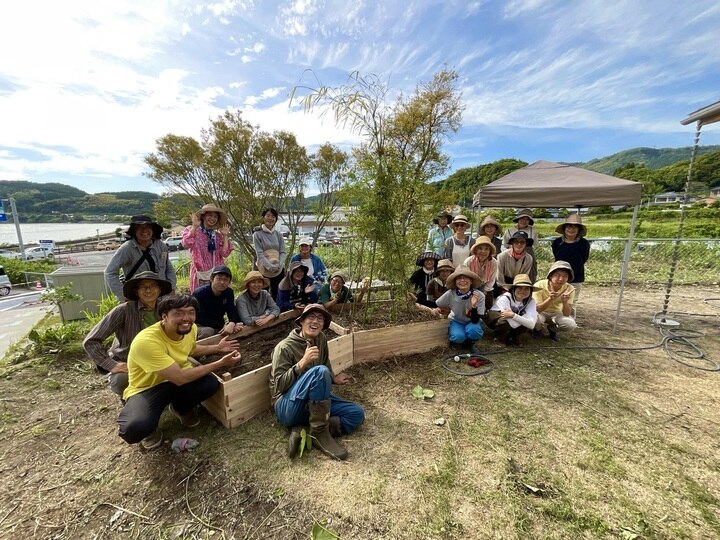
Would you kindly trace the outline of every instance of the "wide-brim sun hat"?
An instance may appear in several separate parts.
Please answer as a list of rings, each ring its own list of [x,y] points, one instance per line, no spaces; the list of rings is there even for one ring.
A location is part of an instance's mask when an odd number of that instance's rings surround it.
[[[209,212],[214,212],[218,214],[218,222],[216,226],[217,228],[221,228],[225,226],[228,221],[226,212],[213,204],[205,204],[197,213],[201,220],[202,220],[205,214]]]
[[[272,270],[268,267],[264,266],[260,259],[258,259],[257,264],[258,270],[264,277],[269,278],[273,278],[278,276],[282,271],[282,267],[279,260],[279,251],[272,249],[267,249],[263,253],[270,263],[270,264],[279,268],[276,270]]]
[[[468,267],[464,265],[460,265],[447,279],[444,285],[449,289],[455,288],[455,283],[457,278],[461,276],[465,276],[471,279],[473,288],[479,288],[482,284],[482,279],[476,274]]]
[[[496,253],[496,249],[492,241],[488,237],[483,235],[484,236],[478,236],[474,243],[470,249],[470,252],[475,256],[475,252],[480,246],[485,245],[490,248],[490,254],[492,258]]]
[[[139,225],[143,225],[148,224],[152,226],[153,234],[153,239],[160,239],[163,231],[163,227],[157,223],[157,221],[148,216],[143,215],[131,216],[130,224],[125,234],[130,238],[135,239],[135,228]]]
[[[302,269],[304,276],[308,276],[307,275],[309,271],[309,267],[304,264],[300,261],[295,261],[290,264],[287,273],[288,279],[292,280],[292,276],[296,269]]]
[[[513,282],[510,287],[511,291],[513,288],[522,286],[525,287],[529,287],[533,292],[541,289],[535,286],[531,280],[528,274],[518,274],[513,278]]]
[[[433,277],[437,277],[442,270],[450,270],[452,273],[455,269],[453,262],[449,259],[443,259],[439,261],[437,266],[433,274]]]
[[[443,217],[447,218],[448,224],[452,222],[453,219],[452,214],[444,210],[437,214],[436,218],[432,219],[434,224],[439,224],[439,220],[442,216]]]
[[[468,221],[467,217],[461,214],[457,214],[459,215],[455,216],[450,224],[450,225],[454,230],[454,226],[458,224],[459,223],[461,223],[467,226],[469,225],[469,221]]]
[[[440,260],[440,256],[433,252],[428,251],[421,254],[416,258],[416,266],[420,266],[420,267],[424,266],[424,261],[428,259],[432,259],[436,261]]]
[[[526,240],[526,247],[531,247],[534,243],[534,239],[530,238],[526,232],[522,231],[517,231],[509,238],[508,243],[510,246],[516,240]]]
[[[160,296],[168,295],[172,290],[172,285],[170,282],[159,277],[157,273],[150,271],[144,271],[134,275],[132,278],[124,282],[123,287],[123,293],[124,297],[130,300],[140,300],[136,290],[136,289],[140,281],[145,280],[152,280],[157,282],[160,288]]]
[[[549,280],[553,272],[560,270],[566,270],[569,274],[568,283],[574,282],[574,273],[571,266],[567,261],[559,260],[553,263],[547,273],[546,278]]]
[[[502,227],[499,222],[497,222],[495,218],[491,215],[487,215],[483,220],[479,228],[480,233],[484,235],[484,230],[485,226],[490,225],[494,225],[496,228],[496,235],[502,234]]]
[[[325,330],[329,328],[330,323],[332,320],[332,316],[328,310],[321,304],[316,303],[312,304],[308,304],[303,310],[300,316],[298,316],[295,320],[296,325],[300,326],[302,321],[310,312],[317,312],[321,313],[324,318],[324,322],[323,329]]]
[[[566,225],[577,225],[579,229],[578,237],[583,237],[587,234],[587,230],[586,225],[582,224],[581,217],[577,214],[570,214],[566,219],[564,223],[558,225],[555,230],[556,234],[564,235],[564,230]]]
[[[262,280],[265,288],[269,288],[271,284],[269,279],[261,274],[259,271],[253,270],[245,275],[242,285],[242,289],[247,289],[249,283],[257,279]]]
[[[532,212],[530,209],[523,209],[518,212],[517,216],[513,219],[513,222],[517,223],[518,222],[520,218],[525,217],[529,219],[529,223],[531,226],[534,225],[534,220]]]

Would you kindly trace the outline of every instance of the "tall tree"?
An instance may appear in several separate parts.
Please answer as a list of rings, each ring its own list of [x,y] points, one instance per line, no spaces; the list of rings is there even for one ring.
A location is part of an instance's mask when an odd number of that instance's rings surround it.
[[[311,209],[314,214],[316,224],[312,235],[313,245],[315,245],[320,232],[332,218],[334,213],[340,205],[340,193],[348,182],[350,171],[350,159],[346,153],[329,143],[324,143],[312,157],[312,175],[319,192],[317,200],[313,202]]]

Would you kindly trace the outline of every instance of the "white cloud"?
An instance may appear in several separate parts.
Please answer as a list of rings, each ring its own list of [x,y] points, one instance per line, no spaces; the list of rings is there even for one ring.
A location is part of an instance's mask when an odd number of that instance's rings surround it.
[[[266,89],[258,96],[250,96],[245,99],[245,105],[253,106],[260,102],[265,101],[274,97],[280,94],[286,88],[280,87],[275,87]]]

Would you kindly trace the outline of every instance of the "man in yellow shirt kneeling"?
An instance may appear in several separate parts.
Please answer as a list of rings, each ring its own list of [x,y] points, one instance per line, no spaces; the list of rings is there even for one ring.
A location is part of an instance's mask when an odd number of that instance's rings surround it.
[[[158,428],[159,419],[165,408],[169,406],[172,413],[178,417],[184,426],[191,427],[198,425],[197,406],[215,393],[220,383],[210,372],[232,366],[239,362],[238,342],[224,338],[215,345],[197,345],[197,328],[194,324],[198,306],[197,300],[190,295],[167,296],[159,302],[157,310],[160,321],[141,331],[131,343],[128,358],[129,383],[123,394],[124,405],[118,419],[120,437],[130,444],[141,443],[145,449],[155,448],[162,443],[162,433]],[[201,356],[219,352],[229,353],[218,360],[205,365],[193,366],[188,360],[188,356]]]

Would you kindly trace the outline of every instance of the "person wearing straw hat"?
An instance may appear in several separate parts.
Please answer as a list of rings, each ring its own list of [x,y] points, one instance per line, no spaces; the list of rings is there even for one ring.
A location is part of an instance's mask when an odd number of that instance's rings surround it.
[[[253,241],[256,257],[255,265],[257,270],[270,281],[270,293],[275,301],[278,296],[278,286],[285,276],[284,266],[286,258],[284,238],[276,226],[278,218],[278,211],[270,207],[263,210],[262,215],[263,223],[253,231]]]
[[[430,230],[428,234],[425,251],[432,251],[440,258],[444,256],[445,246],[446,241],[453,235],[453,232],[449,225],[452,220],[452,216],[449,212],[442,210],[433,221],[434,225]]]
[[[324,284],[320,289],[318,303],[322,304],[325,308],[331,311],[336,311],[345,304],[350,303],[360,304],[363,300],[365,292],[369,289],[369,284],[364,280],[360,282],[358,296],[354,297],[350,289],[345,285],[346,281],[346,277],[344,273],[340,271],[336,271],[331,275],[329,283]]]
[[[453,236],[446,240],[445,245],[444,258],[452,260],[454,266],[456,267],[462,264],[465,259],[469,256],[471,241],[470,235],[466,233],[469,223],[466,216],[459,214],[453,220],[450,226],[454,232]]]
[[[191,254],[190,277],[190,292],[202,285],[210,284],[211,275],[214,268],[225,264],[225,260],[234,249],[230,241],[230,230],[226,211],[212,204],[206,204],[197,212],[191,214],[191,224],[184,229],[182,236],[182,244]]]
[[[502,249],[502,229],[501,225],[492,215],[488,214],[480,224],[478,236],[486,236],[491,240],[495,248],[495,253],[496,255],[500,253]]]
[[[299,262],[308,267],[308,276],[314,281],[316,290],[319,291],[328,276],[328,272],[322,260],[318,256],[313,253],[313,247],[310,241],[306,240],[301,240],[298,245],[299,247],[299,253],[293,256],[290,262]]]
[[[497,258],[498,269],[497,272],[498,277],[497,280],[499,286],[508,292],[515,276],[519,274],[531,274],[534,261],[532,256],[528,253],[527,249],[533,245],[534,241],[523,231],[516,231],[509,240],[510,249],[503,251]]]
[[[291,459],[297,455],[301,441],[301,430],[309,425],[309,432],[313,439],[312,446],[332,458],[342,460],[348,457],[348,451],[336,441],[336,437],[354,432],[364,421],[365,413],[360,405],[335,396],[331,391],[331,384],[345,385],[353,379],[346,373],[334,374],[330,360],[327,339],[324,332],[329,326],[333,316],[320,304],[309,304],[295,321],[298,328],[292,330],[284,340],[277,344],[273,351],[270,378],[271,403],[278,422],[291,430],[288,442],[287,454]]]
[[[128,384],[127,358],[131,342],[140,331],[157,322],[159,318],[156,309],[159,297],[167,295],[172,291],[171,282],[161,278],[155,272],[145,271],[137,274],[123,284],[123,296],[129,300],[115,307],[96,324],[84,339],[83,346],[89,358],[95,361],[98,371],[107,375],[107,381],[112,391],[121,397]],[[114,334],[114,339],[109,349],[105,345],[105,341]]]
[[[514,227],[509,227],[505,232],[503,236],[503,243],[506,250],[510,250],[510,240],[517,231],[525,232],[529,240],[526,247],[526,251],[532,258],[532,266],[527,273],[534,282],[537,278],[537,262],[533,245],[538,242],[538,235],[537,230],[534,226],[534,219],[531,210],[526,208],[519,211],[517,215],[513,220],[517,225]]]
[[[529,330],[533,330],[537,322],[538,315],[535,301],[532,296],[533,292],[537,290],[527,274],[517,274],[514,279],[509,292],[505,292],[497,298],[491,309],[487,312],[485,321],[488,327],[494,330],[494,343],[501,345],[520,345],[520,336]]]
[[[147,450],[162,445],[163,435],[158,426],[161,415],[166,407],[186,427],[195,427],[201,422],[197,410],[200,403],[216,393],[220,380],[211,372],[235,366],[241,359],[237,341],[223,337],[218,343],[211,345],[197,343],[195,321],[198,301],[191,295],[167,295],[158,303],[157,310],[160,321],[141,331],[132,342],[128,357],[129,383],[123,394],[125,404],[118,417],[119,436],[130,444],[140,443]],[[207,364],[194,366],[187,358],[225,352],[222,358]]]
[[[283,279],[278,286],[278,291],[277,304],[283,312],[298,308],[304,308],[306,305],[317,302],[317,294],[313,280],[308,275],[308,267],[298,261],[290,264],[287,274]]]
[[[123,294],[123,282],[132,279],[138,272],[149,271],[156,273],[159,277],[170,282],[172,292],[176,286],[176,275],[172,264],[169,259],[168,248],[160,238],[164,228],[148,216],[140,215],[131,217],[129,226],[125,234],[128,238],[115,253],[107,265],[104,272],[105,279],[110,289],[121,302],[125,301]],[[122,280],[120,274],[122,270]]]
[[[223,335],[231,335],[242,330],[243,325],[238,315],[235,305],[234,291],[231,287],[232,277],[232,272],[226,265],[215,266],[212,272],[210,284],[201,286],[191,294],[197,299],[199,306],[196,322],[198,329],[198,339],[203,339],[219,333]]]
[[[484,304],[484,294],[480,289],[482,282],[481,278],[466,266],[461,265],[446,280],[447,291],[436,301],[438,316],[441,308],[449,308],[450,312],[449,339],[451,346],[457,348],[465,346],[469,343],[473,354],[478,352],[474,342],[483,336],[481,318],[485,311]]]
[[[447,278],[451,275],[455,268],[451,260],[447,259],[443,259],[438,262],[437,267],[433,275],[433,278],[428,285],[426,291],[426,298],[430,301],[436,302],[448,289],[446,285]],[[440,311],[443,316],[449,315],[449,308],[440,308]]]
[[[262,327],[275,320],[280,316],[280,309],[275,302],[270,294],[266,289],[270,287],[270,280],[257,271],[254,270],[247,273],[244,279],[242,287],[245,291],[237,297],[236,308],[242,323],[247,326],[254,326]]]
[[[487,236],[483,235],[477,238],[471,249],[471,256],[466,259],[463,264],[468,267],[481,278],[482,282],[481,288],[485,295],[485,310],[489,309],[492,305],[493,297],[493,292],[498,276],[498,261],[494,258],[495,252],[495,246]]]
[[[575,288],[570,284],[574,277],[572,267],[565,261],[556,261],[549,269],[546,279],[538,281],[534,286],[538,289],[532,294],[537,305],[538,319],[533,335],[537,337],[542,337],[542,328],[546,326],[550,338],[555,341],[560,341],[558,331],[571,331],[578,327],[571,314],[575,295]]]
[[[409,281],[414,287],[413,293],[408,293],[408,301],[417,303],[432,308],[436,307],[435,302],[428,300],[426,294],[428,285],[432,280],[438,261],[441,257],[432,251],[426,251],[418,256],[416,260],[416,264],[419,268],[410,276]]]
[[[562,235],[552,241],[552,249],[555,261],[562,260],[568,262],[573,270],[574,278],[571,284],[575,289],[575,303],[579,298],[581,285],[584,281],[584,267],[588,260],[590,255],[590,244],[585,237],[587,233],[587,228],[582,222],[581,217],[577,214],[571,214],[566,218],[565,222],[556,227],[555,232]]]

